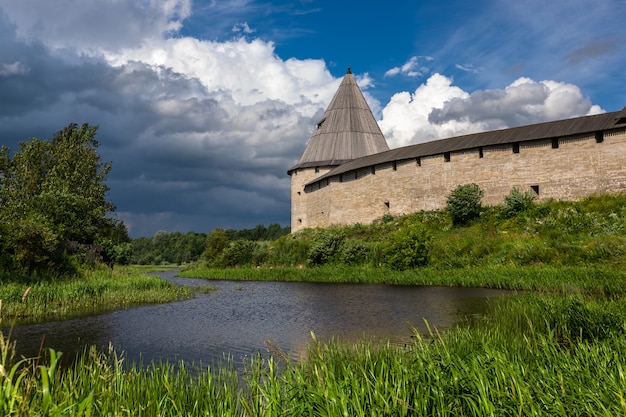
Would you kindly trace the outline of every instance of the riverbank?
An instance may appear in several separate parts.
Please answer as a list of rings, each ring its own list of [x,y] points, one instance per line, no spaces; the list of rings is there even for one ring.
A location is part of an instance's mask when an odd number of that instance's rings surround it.
[[[622,415],[626,412],[626,339],[624,334],[626,319],[626,302],[623,298],[527,294],[518,297],[501,299],[484,318],[440,334],[434,329],[427,337],[416,333],[414,343],[401,347],[364,341],[351,345],[334,341],[321,343],[313,334],[307,355],[297,363],[278,347],[273,347],[271,357],[251,357],[242,373],[229,362],[201,369],[192,363],[128,365],[114,352],[87,351],[72,368],[58,368],[58,354],[51,352],[48,360],[11,361],[7,340],[0,340],[2,362],[0,384],[0,415],[44,415],[118,415],[127,413],[156,416],[179,416],[229,415],[234,416],[364,415],[432,416],[535,415],[539,416]]]
[[[117,267],[113,270],[103,267],[98,269],[86,271],[80,276],[49,281],[41,281],[4,278],[0,287],[0,318],[5,327],[16,321],[21,323],[54,320],[62,320],[79,316],[98,313],[143,304],[170,302],[191,297],[194,291],[189,288],[173,284],[148,273],[156,269],[152,267]]]
[[[626,293],[626,269],[606,266],[566,266],[536,265],[523,267],[505,266],[486,266],[466,268],[420,268],[404,271],[400,271],[383,268],[367,267],[325,266],[310,268],[284,267],[270,268],[213,268],[195,267],[184,270],[178,274],[182,277],[209,279],[283,281],[384,284],[453,286],[524,290],[565,294],[584,294],[609,295]]]

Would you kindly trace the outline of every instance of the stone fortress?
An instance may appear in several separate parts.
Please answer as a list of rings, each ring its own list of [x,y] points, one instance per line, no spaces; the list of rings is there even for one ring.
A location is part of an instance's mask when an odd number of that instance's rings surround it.
[[[367,224],[386,215],[396,216],[424,210],[442,209],[451,191],[459,185],[477,183],[484,192],[483,204],[499,205],[514,187],[535,193],[538,199],[576,200],[595,194],[626,192],[626,107],[620,111],[467,135],[407,146],[390,150],[384,137],[349,68],[336,93],[311,137],[298,163],[288,170],[291,180],[291,230],[359,223]]]

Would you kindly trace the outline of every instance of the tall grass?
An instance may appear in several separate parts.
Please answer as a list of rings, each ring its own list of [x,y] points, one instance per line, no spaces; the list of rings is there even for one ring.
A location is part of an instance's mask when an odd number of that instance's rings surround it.
[[[0,339],[3,351],[0,386],[0,411],[5,415],[46,415],[243,416],[347,415],[352,416],[390,415],[399,416],[520,416],[613,416],[626,414],[626,307],[626,300],[599,300],[580,296],[562,297],[527,295],[521,297],[501,299],[487,317],[440,335],[434,328],[429,335],[416,334],[414,343],[403,347],[364,341],[351,345],[333,341],[322,342],[313,336],[306,358],[296,363],[281,353],[266,358],[254,357],[241,374],[227,361],[214,368],[194,368],[183,363],[175,366],[164,363],[152,364],[146,367],[122,365],[123,360],[113,352],[103,354],[91,349],[71,368],[59,368],[55,365],[58,355],[52,354],[49,364],[37,363],[35,359],[14,364],[8,358],[6,340]]]
[[[147,303],[162,303],[190,297],[193,291],[186,287],[175,285],[157,277],[146,275],[140,271],[128,268],[114,271],[104,268],[84,272],[83,276],[47,281],[4,281],[0,287],[0,298],[3,304],[1,317],[17,318],[20,322],[31,321],[42,321],[52,319],[61,319]],[[22,303],[22,295],[27,287],[31,289],[28,297]]]

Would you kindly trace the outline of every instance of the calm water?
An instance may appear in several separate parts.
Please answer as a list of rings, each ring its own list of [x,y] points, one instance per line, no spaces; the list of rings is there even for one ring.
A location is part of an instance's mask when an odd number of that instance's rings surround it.
[[[513,294],[511,292],[496,290],[438,287],[269,282],[215,281],[174,278],[175,272],[165,272],[158,275],[183,285],[218,287],[217,291],[206,294],[199,294],[193,299],[179,302],[126,309],[99,315],[64,321],[22,326],[13,329],[12,339],[17,341],[18,353],[27,356],[36,356],[41,344],[62,351],[66,357],[83,351],[85,347],[94,345],[106,350],[110,344],[129,361],[176,360],[208,364],[218,361],[229,355],[238,363],[247,356],[266,353],[268,348],[275,345],[297,357],[311,340],[311,330],[321,339],[335,337],[348,340],[366,337],[391,341],[400,344],[410,342],[414,327],[426,331],[425,319],[431,326],[441,328],[452,326],[465,316],[480,315],[486,308],[489,298]]]

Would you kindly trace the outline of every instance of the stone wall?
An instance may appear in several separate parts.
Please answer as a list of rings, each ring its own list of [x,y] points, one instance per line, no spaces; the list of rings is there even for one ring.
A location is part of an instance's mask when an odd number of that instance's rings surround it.
[[[576,200],[594,194],[626,192],[626,129],[604,132],[601,142],[592,134],[485,147],[395,162],[350,172],[324,180],[305,189],[303,185],[328,172],[330,168],[320,169],[318,173],[312,168],[298,170],[292,174],[292,232],[304,227],[324,227],[337,224],[369,223],[387,214],[395,216],[423,210],[442,209],[451,191],[458,185],[476,183],[485,193],[483,205],[500,205],[513,187],[538,192],[538,199]]]

